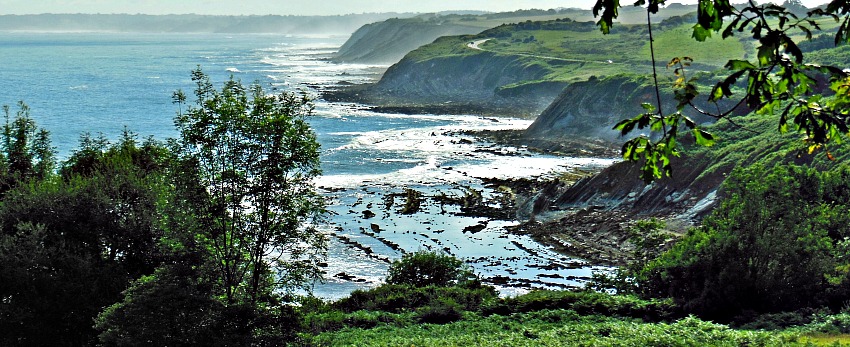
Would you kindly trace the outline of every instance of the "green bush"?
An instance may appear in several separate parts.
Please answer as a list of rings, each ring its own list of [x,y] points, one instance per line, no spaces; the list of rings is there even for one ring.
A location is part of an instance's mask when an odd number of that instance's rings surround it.
[[[844,240],[850,235],[850,171],[847,167],[825,172],[798,166],[778,166],[772,169],[757,166],[734,171],[724,184],[719,194],[723,198],[720,206],[703,221],[703,227],[691,230],[683,239],[637,274],[636,279],[643,294],[652,297],[670,297],[687,311],[705,318],[727,321],[747,312],[758,314],[828,306],[835,309],[850,297],[847,284],[850,267],[850,248]]]
[[[645,300],[629,295],[616,295],[587,291],[554,291],[538,290],[521,296],[506,298],[492,302],[484,306],[481,311],[483,315],[505,315],[538,311],[550,309],[562,309],[571,310],[582,315],[595,315],[639,318],[645,321],[656,321],[671,320],[682,316],[671,300]]]
[[[811,323],[804,327],[804,330],[815,333],[838,334],[850,334],[850,314],[846,313],[840,313],[835,315],[829,315],[819,314],[813,315],[813,320]]]
[[[463,316],[462,307],[449,298],[439,298],[429,305],[417,310],[415,318],[420,323],[445,324],[460,320]]]
[[[386,284],[370,290],[358,290],[351,293],[349,297],[337,301],[332,306],[345,312],[353,312],[361,310],[381,311],[397,313],[416,310],[420,308],[433,305],[442,299],[450,299],[464,310],[471,311],[477,311],[486,302],[494,300],[499,296],[493,287],[480,285],[480,282],[473,281],[464,286],[444,287],[437,286],[417,287],[409,285],[400,285]]]
[[[474,277],[471,271],[465,266],[461,260],[449,255],[426,251],[419,251],[417,252],[405,254],[401,259],[393,262],[388,269],[388,275],[386,281],[389,284],[405,284],[420,287],[432,285],[441,286],[448,286],[458,284],[473,279]]]
[[[740,329],[753,330],[779,330],[791,327],[803,326],[812,322],[816,315],[815,310],[807,309],[797,311],[763,314],[753,317],[742,315],[737,318],[741,324],[738,325]]]
[[[307,314],[304,318],[304,325],[308,332],[315,335],[320,333],[340,330],[346,328],[351,328],[370,329],[382,325],[399,326],[403,326],[410,323],[409,315],[400,315],[377,311],[356,311],[348,314],[338,310],[324,312]]]

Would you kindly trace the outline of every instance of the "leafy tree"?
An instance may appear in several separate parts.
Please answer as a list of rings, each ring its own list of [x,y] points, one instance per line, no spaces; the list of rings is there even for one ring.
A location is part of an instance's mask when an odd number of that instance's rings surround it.
[[[446,286],[455,285],[466,281],[472,278],[473,276],[470,270],[464,266],[462,260],[456,258],[452,256],[428,251],[417,251],[417,252],[405,254],[402,258],[393,262],[388,269],[388,275],[386,281],[389,284],[405,284],[420,287],[432,285],[441,286]]]
[[[34,121],[30,116],[30,109],[24,102],[18,102],[18,110],[12,118],[8,104],[3,106],[5,117],[5,124],[3,125],[0,161],[0,192],[4,192],[31,179],[43,179],[49,176],[55,167],[55,154],[49,138],[49,132],[43,129],[38,129]]]
[[[132,280],[151,273],[162,259],[158,244],[163,235],[158,211],[169,192],[162,180],[162,169],[141,169],[134,158],[146,157],[158,163],[165,159],[160,156],[161,147],[151,142],[139,147],[129,134],[119,144],[101,147],[83,146],[63,167],[64,176],[53,175],[41,181],[31,180],[7,192],[0,206],[0,284],[0,345],[91,345],[96,335],[91,323],[101,309],[119,300],[120,294]]]
[[[325,238],[314,228],[324,210],[323,200],[313,189],[312,181],[319,172],[318,144],[305,119],[313,110],[308,98],[290,93],[267,95],[256,83],[247,89],[231,78],[218,92],[203,72],[197,68],[192,76],[197,85],[197,104],[182,111],[186,97],[180,90],[173,95],[182,108],[175,121],[182,138],[173,142],[168,181],[174,190],[162,212],[164,233],[159,247],[166,260],[152,275],[140,278],[123,295],[123,299],[102,312],[97,320],[101,343],[108,345],[163,344],[173,345],[258,346],[278,346],[294,340],[301,320],[281,292],[306,287],[319,276],[317,262],[323,254]],[[84,155],[77,163],[90,162]]]
[[[835,44],[850,42],[850,3],[842,0],[833,0],[823,8],[811,11],[804,16],[797,15],[794,1],[788,2],[794,9],[767,3],[759,6],[754,0],[735,6],[727,0],[699,0],[697,22],[693,30],[693,38],[701,42],[715,33],[720,33],[724,39],[747,30],[757,42],[754,60],[731,60],[726,64],[729,74],[715,85],[707,97],[710,102],[732,99],[736,105],[744,105],[760,114],[776,117],[779,132],[796,131],[801,133],[810,154],[818,150],[825,150],[827,158],[833,158],[827,147],[830,143],[841,143],[841,138],[849,134],[848,122],[850,111],[850,75],[839,67],[805,64],[803,51],[798,46],[798,37],[812,38],[812,30],[822,30],[816,19],[828,16],[842,23],[835,35]],[[666,113],[661,108],[660,97],[656,105],[644,104],[646,112],[617,124],[615,128],[625,135],[637,129],[648,129],[651,134],[641,135],[626,142],[622,151],[625,160],[643,161],[643,178],[647,181],[672,173],[670,158],[680,155],[680,138],[686,128],[698,144],[708,146],[714,144],[714,136],[700,128],[681,112],[685,107],[692,107],[704,114],[734,123],[733,110],[720,110],[713,112],[697,109],[692,101],[699,96],[694,78],[688,79],[685,72],[691,61],[690,57],[673,58],[668,66],[673,67],[676,75],[675,90],[678,103],[676,111]],[[621,6],[619,0],[597,0],[593,9],[594,15],[599,17],[598,25],[604,34],[609,32]],[[647,6],[647,19],[664,4],[666,0],[637,0],[635,6]],[[737,95],[732,91],[737,84],[742,85],[743,93]],[[650,24],[650,42],[652,37]]]
[[[727,320],[747,311],[763,313],[796,310],[802,308],[828,306],[839,308],[850,296],[847,288],[850,270],[847,226],[850,221],[850,167],[828,172],[797,166],[781,166],[771,169],[756,167],[736,170],[724,184],[722,193],[725,197],[721,205],[703,222],[703,226],[691,231],[668,251],[642,269],[633,269],[639,290],[645,295],[656,297],[671,297],[687,311],[709,318]]]
[[[223,309],[221,303],[215,300],[206,284],[198,281],[203,277],[189,267],[176,265],[158,268],[154,274],[141,277],[128,289],[124,292],[125,300],[108,307],[100,313],[96,322],[96,328],[101,331],[100,342],[106,346],[132,346],[136,345],[181,346],[203,345],[207,346],[222,345],[223,336],[219,325]]]
[[[314,227],[324,209],[323,200],[314,189],[312,182],[319,173],[319,145],[305,118],[312,114],[312,105],[306,96],[290,93],[267,95],[257,83],[247,88],[232,78],[217,92],[208,78],[199,68],[191,74],[196,86],[196,104],[177,116],[175,122],[181,134],[180,147],[181,155],[195,167],[200,186],[205,187],[207,199],[201,209],[203,232],[199,237],[205,242],[213,261],[227,305],[246,303],[252,306],[262,302],[277,289],[305,288],[320,275],[317,264],[324,252],[325,238]],[[178,90],[174,100],[182,105],[187,97]]]

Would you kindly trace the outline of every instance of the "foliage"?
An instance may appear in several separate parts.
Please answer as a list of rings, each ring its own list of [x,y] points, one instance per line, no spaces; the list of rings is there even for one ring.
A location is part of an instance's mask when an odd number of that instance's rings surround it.
[[[797,333],[789,332],[778,333],[734,330],[726,326],[703,321],[690,317],[671,323],[645,323],[637,321],[592,316],[582,317],[569,310],[544,310],[507,316],[473,317],[445,325],[408,325],[404,327],[382,326],[371,329],[346,329],[321,334],[312,339],[313,344],[321,346],[381,346],[394,345],[439,346],[524,346],[536,345],[545,346],[804,346]]]
[[[153,275],[143,276],[124,292],[125,300],[108,307],[100,313],[96,322],[96,329],[101,330],[100,341],[104,346],[128,346],[139,345],[143,341],[148,344],[157,345],[212,345],[220,337],[216,325],[220,319],[223,307],[209,295],[209,291],[204,289],[195,282],[198,276],[187,271],[179,271],[177,267],[159,268]]]
[[[850,40],[850,5],[845,1],[833,0],[823,9],[814,10],[801,17],[789,8],[772,4],[758,5],[754,2],[734,6],[726,0],[701,0],[698,5],[697,22],[693,29],[693,37],[698,41],[706,41],[713,33],[720,33],[723,38],[733,37],[736,32],[750,31],[752,39],[757,41],[754,60],[732,59],[726,65],[729,74],[716,84],[707,97],[710,102],[734,98],[733,88],[740,80],[745,86],[743,95],[735,101],[762,115],[777,117],[778,130],[783,133],[792,130],[804,135],[803,140],[811,152],[833,143],[841,143],[841,138],[850,132],[847,122],[848,88],[849,75],[839,67],[804,64],[804,54],[798,44],[799,38],[812,39],[812,30],[822,30],[817,19],[827,16],[839,21],[839,14],[845,17],[835,36],[836,45]],[[671,60],[667,67],[674,67],[676,97],[678,104],[675,112],[664,113],[660,105],[645,104],[645,113],[618,123],[615,128],[625,135],[635,130],[648,129],[650,134],[641,135],[626,142],[622,149],[624,160],[643,161],[643,177],[646,182],[672,173],[670,159],[680,155],[679,138],[688,136],[679,131],[686,128],[698,145],[711,146],[715,138],[682,113],[684,107],[693,107],[693,100],[699,96],[695,79],[686,77],[685,71],[692,61],[688,56]],[[594,15],[601,17],[597,23],[604,34],[610,32],[620,6],[617,0],[598,0],[593,9]],[[647,14],[656,13],[665,0],[640,0],[635,2],[635,6],[647,5]],[[730,120],[734,108],[713,113],[701,111],[716,118]],[[836,94],[832,97],[823,96],[825,91]]]
[[[46,130],[38,128],[30,115],[29,107],[24,102],[18,102],[18,109],[13,118],[10,113],[10,108],[6,105],[2,106],[5,116],[5,123],[2,128],[0,147],[2,151],[0,158],[0,193],[5,192],[31,179],[40,180],[50,176],[56,164],[54,150],[50,143],[49,134]]]
[[[686,237],[635,275],[642,294],[655,297],[671,297],[686,310],[707,318],[728,320],[748,311],[759,313],[790,311],[808,307],[830,306],[835,309],[850,297],[846,288],[848,281],[848,254],[846,225],[850,222],[850,187],[847,182],[850,177],[850,168],[821,172],[811,168],[781,165],[771,170],[760,166],[736,170],[724,184],[722,193],[725,197],[720,205],[704,222],[702,227],[689,231]]]
[[[324,237],[313,228],[323,210],[323,199],[313,190],[312,181],[318,173],[318,144],[305,119],[313,111],[308,99],[294,94],[266,95],[261,87],[254,85],[247,90],[238,81],[228,80],[220,92],[214,89],[207,76],[199,69],[192,72],[196,87],[197,105],[180,112],[175,120],[182,138],[171,143],[167,182],[174,192],[166,201],[161,222],[165,229],[159,247],[166,260],[152,275],[142,277],[123,293],[123,299],[104,310],[97,319],[101,342],[107,345],[159,344],[237,346],[278,346],[294,341],[296,331],[301,329],[302,320],[284,292],[305,287],[318,276],[317,262],[324,249]],[[87,172],[89,150],[82,150],[62,173]],[[176,91],[174,100],[183,106],[185,95]],[[134,162],[147,163],[146,157],[132,156]]]
[[[814,314],[811,322],[802,327],[802,330],[811,333],[843,334],[850,334],[850,314],[845,312],[834,315],[824,314]]]
[[[347,313],[337,310],[331,310],[324,312],[312,312],[305,315],[304,319],[304,323],[307,333],[315,335],[325,332],[337,331],[346,328],[352,328],[371,329],[383,325],[387,325],[400,327],[412,324],[411,315],[407,313],[403,314],[392,313],[381,311],[364,311],[364,310]]]
[[[388,269],[388,275],[386,281],[389,284],[406,284],[419,287],[432,285],[439,286],[447,286],[465,282],[472,279],[474,277],[472,273],[468,268],[463,266],[463,261],[452,256],[429,251],[419,251],[411,253],[405,254],[402,258],[393,262]]]
[[[239,81],[226,81],[220,92],[215,89],[207,76],[199,68],[192,72],[192,79],[196,84],[196,105],[177,115],[175,122],[181,135],[180,150],[185,159],[194,164],[200,186],[205,187],[207,196],[201,207],[201,238],[209,250],[227,305],[243,302],[255,305],[278,289],[291,290],[302,288],[321,275],[316,264],[323,254],[325,239],[314,227],[324,209],[322,198],[314,190],[312,181],[319,173],[319,145],[305,118],[312,114],[312,106],[306,96],[289,93],[268,96],[257,83],[246,89]],[[187,97],[179,90],[174,96],[181,107]]]
[[[502,315],[530,312],[548,309],[568,309],[583,315],[597,315],[638,318],[648,321],[672,320],[680,317],[677,309],[670,300],[645,300],[629,295],[613,295],[588,291],[551,291],[537,290],[521,296],[504,298],[483,307],[481,312],[485,315],[497,314]]]
[[[664,231],[666,223],[655,218],[637,221],[629,229],[629,242],[634,245],[633,258],[626,265],[619,268],[612,274],[599,272],[594,273],[591,280],[586,287],[591,290],[602,291],[614,291],[621,294],[638,294],[638,285],[635,280],[635,276],[641,272],[649,263],[655,259],[676,240],[672,235]]]
[[[156,167],[168,159],[160,156],[162,148],[153,142],[140,146],[129,135],[117,144],[102,143],[103,147],[85,147],[87,161],[69,161],[64,167],[69,169],[63,177],[52,175],[42,180],[32,179],[7,192],[0,204],[0,270],[0,323],[0,345],[55,345],[60,342],[69,345],[86,345],[93,341],[95,334],[91,322],[102,308],[117,301],[121,292],[131,280],[150,273],[162,261],[157,243],[164,233],[159,222],[160,203],[170,194],[168,187],[162,184],[163,171]],[[147,158],[157,165],[143,169],[130,159],[134,156]],[[80,159],[82,151],[71,157]]]
[[[450,300],[466,311],[477,311],[484,304],[497,298],[497,293],[493,287],[481,285],[475,280],[462,285],[456,286],[418,286],[394,284],[387,284],[368,290],[356,290],[347,297],[336,302],[332,306],[345,312],[353,312],[361,310],[380,311],[399,313],[407,311],[415,311],[428,306],[437,306],[440,300]]]

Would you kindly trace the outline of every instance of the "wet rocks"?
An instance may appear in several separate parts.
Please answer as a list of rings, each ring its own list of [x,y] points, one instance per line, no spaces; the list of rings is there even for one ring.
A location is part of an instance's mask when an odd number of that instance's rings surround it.
[[[480,232],[486,228],[488,224],[488,221],[482,221],[475,225],[465,227],[463,230],[464,233],[476,233]]]
[[[543,223],[529,222],[508,229],[517,234],[530,235],[537,241],[554,247],[559,252],[587,260],[594,264],[607,265],[624,265],[632,260],[634,247],[629,240],[628,226],[633,216],[626,212],[607,210],[596,208],[589,208],[573,212],[560,219]]]

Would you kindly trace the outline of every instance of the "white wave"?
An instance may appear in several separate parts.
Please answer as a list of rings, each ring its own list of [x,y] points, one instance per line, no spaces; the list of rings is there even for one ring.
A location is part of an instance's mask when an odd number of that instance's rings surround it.
[[[225,69],[225,71],[233,73],[241,73],[241,71],[235,67],[229,67]]]

